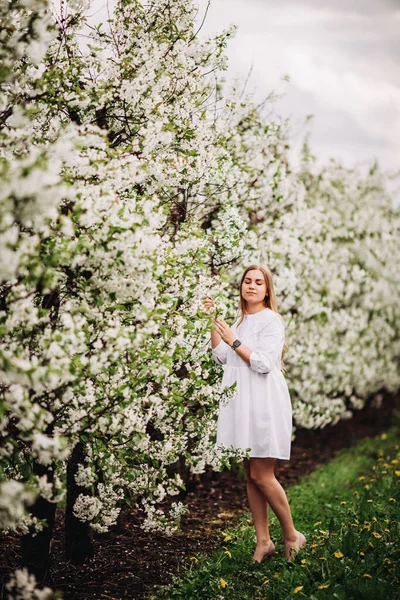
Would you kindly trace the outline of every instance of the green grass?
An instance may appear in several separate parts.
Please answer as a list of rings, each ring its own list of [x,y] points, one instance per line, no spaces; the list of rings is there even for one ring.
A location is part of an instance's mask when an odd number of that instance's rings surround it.
[[[270,533],[278,552],[272,560],[259,564],[250,562],[256,541],[250,513],[242,515],[236,528],[220,531],[222,547],[210,556],[196,555],[188,558],[171,585],[161,588],[150,600],[233,599],[238,600],[287,599],[291,598],[355,600],[400,600],[400,450],[399,425],[374,438],[365,438],[354,446],[338,453],[332,461],[319,467],[295,485],[286,490],[296,528],[305,534],[308,542],[290,564],[285,558],[281,530],[276,516],[270,510]]]

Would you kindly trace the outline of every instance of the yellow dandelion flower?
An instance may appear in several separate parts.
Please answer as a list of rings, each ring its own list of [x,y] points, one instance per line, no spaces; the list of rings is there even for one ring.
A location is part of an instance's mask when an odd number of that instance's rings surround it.
[[[196,557],[195,557],[190,557],[190,560],[195,561],[197,564],[198,560]]]
[[[393,459],[392,458],[391,463],[396,465],[397,463],[398,465],[399,460],[397,459]]]
[[[220,580],[220,587],[225,588],[228,584],[222,577]]]
[[[372,576],[368,573],[363,574],[364,577],[372,579]]]
[[[322,524],[322,521],[316,521],[318,522],[314,523],[314,526],[317,526]]]
[[[370,547],[374,548],[374,544],[373,546],[372,542],[369,541],[368,543]]]
[[[323,585],[319,585],[318,588],[319,589],[325,589],[329,587],[329,584],[321,584]]]
[[[274,574],[274,578],[279,578],[279,572],[275,572]]]
[[[313,543],[315,544],[311,544],[310,547],[311,549],[315,549],[317,546],[317,544]]]
[[[303,558],[300,562],[302,563],[300,564],[306,564],[307,562],[307,560]]]
[[[230,541],[232,539],[230,535],[228,534],[226,535],[225,535],[224,539],[225,543],[226,541]]]
[[[390,500],[388,501],[396,503],[397,502],[395,498],[392,497],[388,499]]]
[[[327,534],[328,533],[328,529],[327,531],[323,530],[319,530],[321,534]]]
[[[248,525],[249,523],[249,525],[252,524],[252,520],[250,519],[246,519]]]
[[[341,500],[340,505],[345,505],[348,503],[346,501],[342,501]]]
[[[267,578],[265,578],[263,582],[263,586],[264,585],[268,584],[270,580]]]
[[[374,515],[372,518],[373,521],[377,522],[377,519]]]
[[[390,533],[390,530],[388,528],[384,528],[384,531]]]
[[[372,535],[376,538],[378,539],[382,537],[378,532],[372,532]]]
[[[372,503],[373,502],[372,499],[368,499],[367,502],[368,503]]]
[[[395,470],[394,473],[395,471],[395,475],[400,477],[400,470]]]
[[[386,433],[382,433],[380,437],[383,441],[384,440],[387,439],[387,435]]]
[[[370,488],[369,484],[367,484],[363,487],[367,490],[371,489]]]
[[[304,586],[296,586],[298,587],[294,588],[293,593],[295,594],[302,590]]]
[[[370,478],[369,481],[372,482],[376,480],[376,478]]]
[[[231,553],[227,548],[224,553],[225,554],[231,559],[232,558],[232,554]]]
[[[390,520],[388,519],[384,519],[384,522],[387,524],[389,524]]]
[[[361,481],[365,480],[365,476],[360,476],[359,479],[359,481]]]
[[[386,564],[391,564],[391,563],[390,559],[385,557],[384,560],[384,562],[388,563]]]
[[[357,497],[359,494],[357,490],[355,490],[354,492],[353,490],[353,495]]]
[[[320,560],[325,560],[326,562],[327,558],[325,557],[319,557]]]
[[[387,471],[386,470],[382,470],[381,473],[383,474],[387,474]]]
[[[362,551],[361,551],[358,553],[362,556],[365,556],[365,553]]]
[[[338,549],[334,554],[335,557],[338,558],[342,558],[344,556],[342,552]]]

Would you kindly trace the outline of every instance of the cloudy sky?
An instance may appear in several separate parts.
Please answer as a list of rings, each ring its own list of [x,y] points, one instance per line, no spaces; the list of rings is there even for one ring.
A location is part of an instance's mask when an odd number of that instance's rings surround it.
[[[312,150],[324,162],[331,157],[340,158],[348,166],[358,162],[367,163],[376,158],[384,168],[400,170],[400,0],[212,0],[200,35],[206,36],[220,31],[233,23],[238,25],[236,36],[228,45],[229,68],[228,78],[245,77],[253,67],[247,88],[260,100],[274,90],[285,95],[275,106],[275,112],[292,120],[292,143],[295,148],[300,146],[307,131]],[[208,0],[198,0],[199,10],[198,20],[202,19]],[[284,74],[290,75],[289,84],[281,79]],[[305,126],[305,117],[313,114],[312,120]]]

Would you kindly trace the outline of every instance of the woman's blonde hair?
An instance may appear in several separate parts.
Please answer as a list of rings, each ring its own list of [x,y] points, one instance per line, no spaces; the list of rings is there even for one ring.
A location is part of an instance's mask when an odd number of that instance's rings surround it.
[[[267,267],[260,265],[251,265],[246,268],[243,274],[239,285],[240,299],[240,309],[241,315],[238,324],[239,326],[242,322],[245,315],[248,314],[247,307],[247,302],[242,295],[242,286],[248,272],[252,270],[260,270],[263,274],[266,285],[266,294],[264,300],[265,307],[269,308],[278,314],[284,324],[283,318],[278,311],[275,292],[271,272]],[[281,368],[284,373],[286,370],[284,363],[284,356],[288,349],[287,341],[285,336],[285,340],[281,357]]]

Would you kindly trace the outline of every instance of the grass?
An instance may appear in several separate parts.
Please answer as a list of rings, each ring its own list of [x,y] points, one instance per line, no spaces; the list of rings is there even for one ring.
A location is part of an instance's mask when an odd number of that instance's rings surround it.
[[[307,544],[290,564],[285,558],[281,530],[276,516],[270,510],[270,533],[278,552],[272,560],[259,564],[250,562],[256,541],[250,513],[242,515],[236,528],[220,531],[222,547],[209,556],[196,555],[188,558],[171,585],[162,588],[149,600],[218,600],[222,599],[241,600],[285,599],[392,600],[400,599],[400,451],[399,425],[384,433],[373,438],[365,438],[355,445],[338,453],[332,461],[319,467],[295,485],[286,490],[296,528],[307,536]]]

